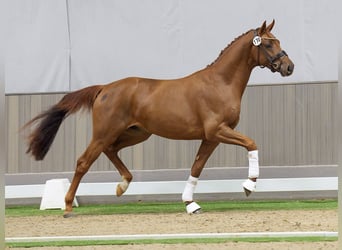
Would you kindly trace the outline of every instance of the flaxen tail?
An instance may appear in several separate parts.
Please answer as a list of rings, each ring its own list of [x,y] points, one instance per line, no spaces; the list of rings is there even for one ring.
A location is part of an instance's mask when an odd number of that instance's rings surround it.
[[[49,149],[53,141],[60,126],[63,121],[67,116],[76,112],[83,108],[90,110],[97,96],[101,91],[103,87],[102,85],[96,85],[79,90],[68,94],[63,97],[60,102],[53,106],[51,108],[40,114],[27,123],[23,128],[27,128],[35,124],[37,125],[28,137],[28,148],[26,153],[31,153],[36,160],[42,160],[45,156]]]

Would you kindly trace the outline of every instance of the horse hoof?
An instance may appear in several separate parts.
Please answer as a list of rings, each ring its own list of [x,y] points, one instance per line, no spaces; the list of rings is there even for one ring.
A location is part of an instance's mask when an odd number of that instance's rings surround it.
[[[248,197],[252,192],[251,191],[245,188],[244,187],[245,195]]]
[[[191,214],[195,214],[195,215],[199,214],[203,213],[202,212],[201,208],[198,209],[191,213]]]
[[[122,196],[124,192],[121,187],[119,183],[116,188],[116,196],[118,197]]]
[[[128,181],[124,178],[123,177],[123,181],[119,183],[118,184],[116,189],[116,193],[117,197],[119,197],[123,195],[126,191],[128,189],[129,185],[130,182]]]
[[[199,214],[203,211],[201,211],[201,207],[195,202],[190,202],[192,203],[188,203],[186,206],[186,209],[188,214]]]
[[[247,197],[254,191],[256,190],[256,182],[249,179],[248,179],[242,183],[243,188]]]
[[[66,218],[71,218],[77,216],[73,213],[71,212],[67,212],[63,214],[63,217]]]

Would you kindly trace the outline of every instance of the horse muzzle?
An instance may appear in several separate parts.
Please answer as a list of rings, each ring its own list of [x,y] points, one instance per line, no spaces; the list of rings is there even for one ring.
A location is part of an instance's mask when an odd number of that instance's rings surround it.
[[[293,73],[294,69],[294,64],[288,59],[287,61],[289,62],[282,62],[279,68],[279,71],[282,76],[289,76]]]
[[[272,72],[278,72],[283,76],[290,76],[293,72],[294,68],[294,64],[293,63],[289,58],[287,54],[283,49],[282,51],[275,55],[276,56],[270,57],[268,59],[270,64],[270,68]]]

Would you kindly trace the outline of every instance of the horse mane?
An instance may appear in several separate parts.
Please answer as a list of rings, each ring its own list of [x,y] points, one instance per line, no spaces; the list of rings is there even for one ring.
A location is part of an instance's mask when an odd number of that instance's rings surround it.
[[[245,35],[252,31],[254,29],[251,29],[246,32],[242,34],[237,37],[231,42],[223,49],[221,51],[219,55],[211,64],[210,64],[206,66],[209,67],[217,62],[224,53],[225,51],[229,49],[231,45],[232,45],[238,40]]]

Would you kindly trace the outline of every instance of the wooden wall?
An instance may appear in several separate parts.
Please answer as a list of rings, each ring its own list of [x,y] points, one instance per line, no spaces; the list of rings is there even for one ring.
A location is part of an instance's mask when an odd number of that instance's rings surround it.
[[[335,130],[337,106],[337,82],[318,83],[252,86],[248,86],[242,102],[241,120],[237,129],[254,139],[258,145],[259,149],[260,164],[264,166],[321,165],[337,164],[337,158],[336,147],[337,143]],[[28,173],[73,171],[77,158],[84,150],[91,137],[91,116],[85,113],[81,113],[67,118],[61,127],[49,152],[43,161],[37,162],[25,154],[26,148],[24,137],[19,130],[22,125],[43,110],[54,104],[61,98],[64,94],[44,94],[42,95],[16,95],[6,96],[7,118],[7,130],[8,160],[7,173]],[[200,141],[174,141],[152,136],[149,140],[141,144],[125,149],[121,153],[121,157],[130,169],[142,170],[190,168],[196,154]],[[247,166],[246,149],[235,146],[221,144],[209,160],[206,167]],[[94,164],[91,171],[113,170],[113,166],[103,154]]]

